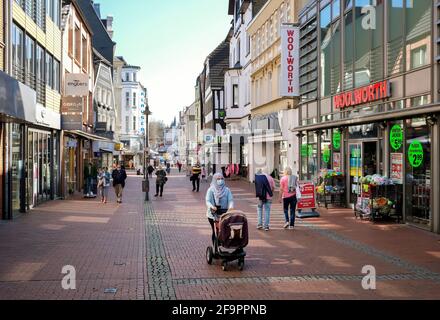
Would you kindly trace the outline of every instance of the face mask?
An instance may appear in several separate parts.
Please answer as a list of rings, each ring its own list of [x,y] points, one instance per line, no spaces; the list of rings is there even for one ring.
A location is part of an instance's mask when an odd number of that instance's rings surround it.
[[[223,186],[225,183],[225,181],[223,180],[217,180],[217,185],[219,186]]]

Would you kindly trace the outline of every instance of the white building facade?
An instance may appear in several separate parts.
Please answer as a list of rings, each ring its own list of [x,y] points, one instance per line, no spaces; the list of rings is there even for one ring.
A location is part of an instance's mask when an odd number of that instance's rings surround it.
[[[249,120],[251,112],[251,51],[251,47],[250,38],[247,32],[247,28],[253,18],[253,6],[252,1],[236,0],[229,0],[229,9],[228,13],[233,16],[233,35],[230,40],[230,45],[229,68],[225,73],[225,83],[226,135],[222,140],[230,142],[229,152],[230,156],[229,161],[231,165],[240,165],[240,171],[234,173],[247,178],[248,166],[248,136],[250,132]]]
[[[127,65],[123,65],[121,74],[122,78],[121,103],[120,107],[121,119],[121,134],[120,139],[124,146],[122,153],[124,165],[128,168],[137,168],[143,166],[143,157],[145,141],[145,135],[147,128],[147,124],[145,112],[148,104],[147,90],[139,81],[139,77],[140,67]]]

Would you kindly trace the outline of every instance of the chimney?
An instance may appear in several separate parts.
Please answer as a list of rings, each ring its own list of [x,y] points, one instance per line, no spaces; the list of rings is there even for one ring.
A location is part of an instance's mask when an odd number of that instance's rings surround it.
[[[106,21],[105,19],[105,23],[106,29],[111,39],[113,39],[113,16],[109,15],[108,14]]]

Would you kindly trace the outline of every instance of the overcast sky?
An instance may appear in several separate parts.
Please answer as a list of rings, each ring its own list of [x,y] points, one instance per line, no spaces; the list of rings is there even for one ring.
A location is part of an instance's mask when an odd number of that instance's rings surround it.
[[[128,63],[142,67],[141,80],[148,90],[150,107],[153,113],[153,118],[163,120],[169,124],[183,107],[191,105],[194,100],[194,88],[197,76],[202,70],[204,60],[226,37],[232,17],[228,15],[228,0],[102,0],[94,2],[100,3],[102,19],[109,15],[114,15],[114,41],[117,42],[116,55],[123,56]]]

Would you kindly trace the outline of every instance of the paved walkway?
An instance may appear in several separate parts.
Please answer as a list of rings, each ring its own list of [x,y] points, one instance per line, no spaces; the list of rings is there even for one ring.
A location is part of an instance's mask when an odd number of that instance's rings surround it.
[[[336,209],[322,212],[322,218],[299,221],[294,231],[283,229],[283,215],[280,203],[274,204],[270,232],[256,231],[256,203],[252,186],[244,182],[228,182],[236,198],[236,208],[247,213],[250,223],[250,243],[248,247],[245,270],[241,272],[233,265],[228,272],[223,272],[218,262],[209,267],[205,260],[205,252],[210,240],[210,227],[205,216],[204,197],[208,184],[202,183],[201,193],[192,193],[189,178],[173,172],[165,189],[164,198],[154,198],[145,207],[141,190],[141,177],[130,176],[125,192],[124,204],[116,205],[112,193],[112,203],[104,205],[95,200],[59,201],[48,203],[15,221],[0,224],[0,299],[241,299],[440,299],[440,236],[403,225],[389,224],[375,224],[355,220],[351,211]],[[77,290],[69,291],[61,289],[61,270],[64,265],[75,265],[77,276]],[[362,268],[366,265],[375,266],[377,273],[377,291],[362,290]]]

